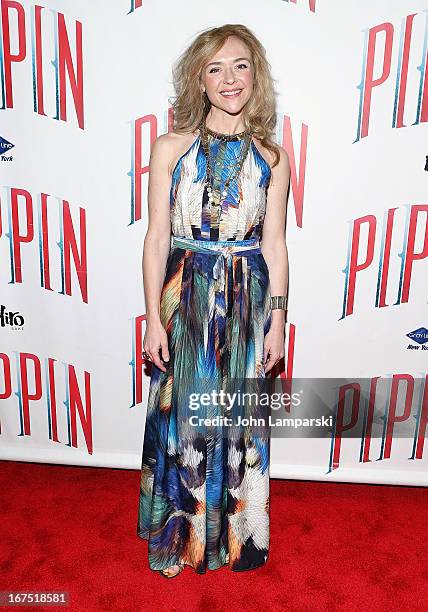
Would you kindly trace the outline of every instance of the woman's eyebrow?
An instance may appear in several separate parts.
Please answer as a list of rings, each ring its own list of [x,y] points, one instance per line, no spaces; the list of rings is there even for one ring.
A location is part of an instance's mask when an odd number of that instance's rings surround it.
[[[243,60],[250,61],[249,58],[243,57],[239,58],[234,59],[236,60],[232,60],[235,62]],[[209,66],[215,64],[221,64],[224,62],[220,61],[214,61],[216,62],[211,62],[206,65]]]

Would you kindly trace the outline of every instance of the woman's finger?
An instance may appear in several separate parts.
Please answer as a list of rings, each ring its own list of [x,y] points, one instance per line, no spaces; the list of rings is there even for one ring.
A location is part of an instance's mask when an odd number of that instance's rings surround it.
[[[162,357],[165,362],[169,361],[170,357],[168,348],[168,344],[167,340],[166,340],[162,342],[161,347]]]
[[[155,351],[153,351],[153,362],[157,367],[163,371],[166,371],[166,368],[161,361],[159,351],[160,351],[160,347]]]

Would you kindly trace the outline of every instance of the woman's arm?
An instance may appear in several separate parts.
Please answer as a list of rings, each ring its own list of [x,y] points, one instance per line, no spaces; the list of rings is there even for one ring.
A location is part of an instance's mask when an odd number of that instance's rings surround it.
[[[290,166],[287,152],[280,146],[280,161],[272,170],[271,180],[268,188],[266,208],[262,237],[262,244],[261,249],[269,269],[270,285],[271,296],[280,295],[287,295],[288,287],[289,269],[288,254],[285,237],[287,196],[290,177]],[[284,354],[285,310],[275,308],[272,312],[272,321],[269,336],[266,340],[265,347],[265,359],[269,355],[269,360],[267,364],[266,373]]]
[[[147,322],[144,349],[156,365],[164,371],[166,369],[160,361],[159,348],[162,348],[162,358],[168,361],[169,357],[166,334],[161,324],[160,315],[160,299],[165,273],[166,265],[171,243],[170,204],[169,196],[171,184],[171,177],[169,171],[172,152],[170,137],[167,133],[158,137],[153,143],[149,163],[148,204],[148,227],[144,241],[143,258],[143,279]]]

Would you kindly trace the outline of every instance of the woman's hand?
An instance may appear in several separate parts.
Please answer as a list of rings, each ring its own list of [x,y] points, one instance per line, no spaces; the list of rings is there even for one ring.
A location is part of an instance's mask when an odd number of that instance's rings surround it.
[[[281,319],[273,319],[269,330],[265,337],[264,344],[264,355],[265,373],[269,372],[273,366],[283,358],[285,353],[284,347],[285,335],[285,322],[283,318]]]
[[[170,355],[169,355],[167,334],[159,318],[155,320],[147,320],[146,329],[143,344],[143,349],[149,356],[151,361],[160,369],[165,372],[166,368],[163,364],[158,350],[161,349],[162,357],[164,361],[169,361]]]

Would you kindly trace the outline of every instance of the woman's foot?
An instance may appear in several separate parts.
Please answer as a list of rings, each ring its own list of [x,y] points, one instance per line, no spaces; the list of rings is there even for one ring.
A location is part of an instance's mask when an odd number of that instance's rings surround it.
[[[168,578],[172,578],[178,575],[184,569],[185,565],[184,563],[180,563],[171,566],[163,570],[159,570],[162,575]]]

